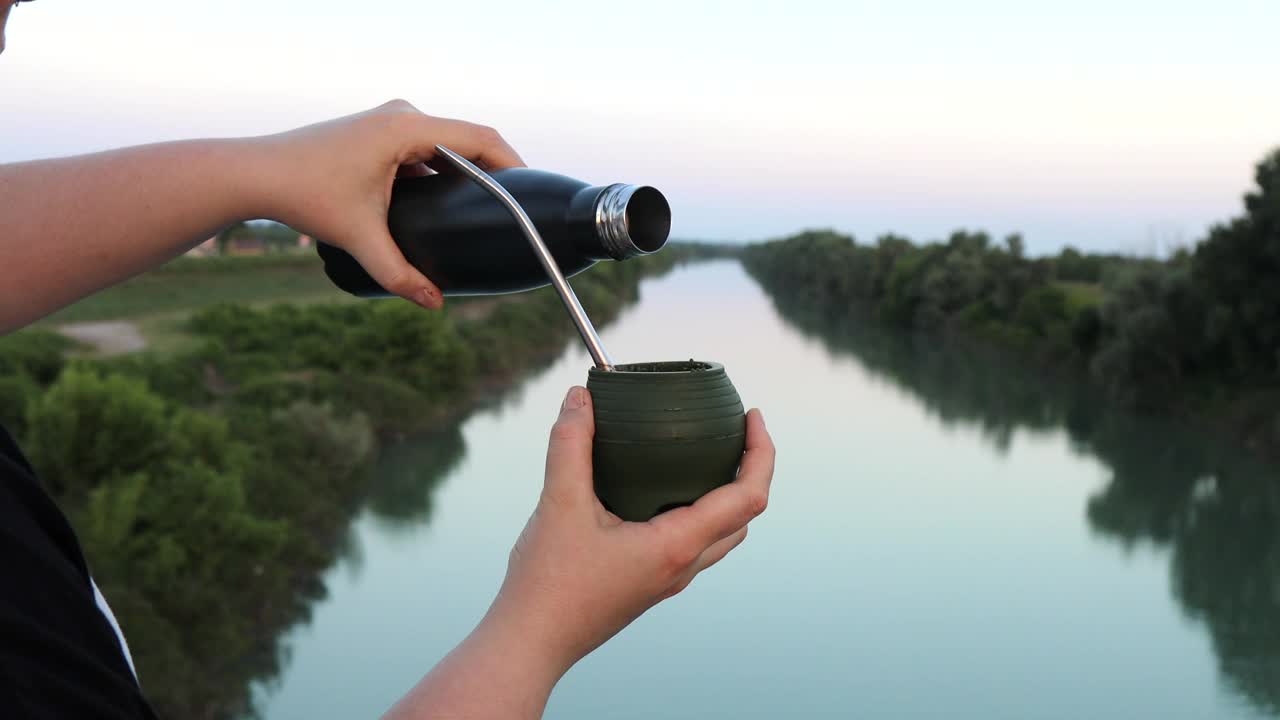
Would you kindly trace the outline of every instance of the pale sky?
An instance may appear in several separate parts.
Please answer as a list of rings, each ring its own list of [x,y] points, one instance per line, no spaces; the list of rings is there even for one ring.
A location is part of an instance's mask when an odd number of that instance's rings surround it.
[[[1278,0],[1076,0],[952,0],[733,2],[538,2],[383,0],[218,2],[43,0],[14,8],[0,71],[0,161],[30,159],[164,139],[270,133],[403,97],[430,113],[464,118],[496,126],[532,165],[597,183],[632,182],[656,185],[672,202],[676,237],[748,241],[774,237],[808,227],[834,227],[868,241],[889,230],[931,240],[959,227],[1024,233],[1031,251],[1053,251],[1064,245],[1148,253],[1158,244],[1197,239],[1208,225],[1236,213],[1257,159],[1280,142]]]

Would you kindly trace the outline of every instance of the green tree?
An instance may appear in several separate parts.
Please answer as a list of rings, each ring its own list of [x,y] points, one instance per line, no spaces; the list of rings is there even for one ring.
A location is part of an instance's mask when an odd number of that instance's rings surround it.
[[[27,416],[26,452],[39,475],[53,494],[78,496],[113,478],[144,471],[170,451],[169,417],[163,399],[150,392],[143,381],[119,375],[101,376],[90,368],[67,368],[42,397],[31,404]]]
[[[1277,375],[1280,349],[1280,149],[1276,149],[1257,165],[1255,175],[1257,189],[1244,197],[1245,214],[1225,224],[1214,226],[1206,240],[1197,246],[1192,259],[1192,271],[1195,280],[1213,301],[1216,315],[1212,335],[1206,338],[1212,345],[1210,349],[1217,367],[1239,377]]]

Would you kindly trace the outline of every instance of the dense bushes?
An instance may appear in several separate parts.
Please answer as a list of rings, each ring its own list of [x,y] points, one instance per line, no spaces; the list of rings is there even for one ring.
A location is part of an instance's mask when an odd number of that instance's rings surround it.
[[[1160,409],[1175,406],[1229,406],[1248,401],[1248,395],[1268,394],[1280,386],[1280,153],[1278,149],[1256,166],[1256,190],[1244,196],[1245,214],[1215,228],[1189,253],[1183,251],[1165,263],[1149,262],[1126,273],[1116,273],[1109,282],[1100,345],[1091,366],[1094,375],[1116,395],[1137,406]]]
[[[344,376],[393,378],[421,392],[445,401],[470,384],[474,374],[473,354],[447,316],[437,313],[426,313],[407,303],[371,303],[302,306],[280,305],[261,310],[232,305],[215,307],[192,316],[191,330],[212,340],[208,355],[230,382],[237,384],[280,373],[313,370]]]
[[[118,375],[101,376],[90,370],[71,368],[62,374],[49,390],[28,408],[26,451],[32,463],[40,469],[42,480],[55,496],[78,496],[113,480],[146,470],[164,459],[171,439],[168,415],[173,414],[161,397],[149,392],[144,382]]]
[[[61,371],[65,363],[64,355],[75,345],[69,339],[49,331],[32,329],[26,331],[19,335],[0,336],[0,376],[8,376],[23,375],[42,385],[52,382]]]
[[[0,376],[0,425],[19,438],[24,435],[26,430],[26,418],[29,406],[40,393],[40,388],[30,377],[24,374]]]
[[[250,675],[218,667],[223,657],[249,657],[264,618],[263,607],[287,590],[297,566],[283,571],[278,562],[306,531],[286,518],[254,510],[251,492],[265,492],[261,474],[265,468],[290,473],[297,469],[291,458],[265,458],[251,445],[232,436],[225,419],[204,411],[180,406],[151,391],[142,380],[118,374],[104,374],[84,363],[69,368],[28,408],[25,438],[28,454],[47,486],[69,512],[99,583],[112,599],[120,619],[128,624],[136,662],[150,676],[149,689],[158,705],[174,715],[191,717],[215,707],[220,715],[243,711],[243,685]],[[333,433],[315,446],[328,448],[345,440],[346,433]],[[268,614],[270,628],[289,620],[284,613]],[[259,428],[273,434],[282,431],[280,426]]]
[[[811,232],[749,248],[743,255],[748,269],[771,291],[835,317],[848,317],[854,309],[901,327],[925,331],[957,331],[1016,349],[1042,362],[1085,369],[1109,397],[1125,405],[1162,412],[1214,408],[1239,416],[1247,405],[1255,428],[1274,428],[1275,407],[1259,419],[1252,397],[1273,395],[1280,387],[1280,153],[1277,149],[1256,166],[1256,189],[1244,197],[1245,215],[1215,227],[1191,252],[1182,251],[1166,262],[1107,255],[1086,255],[1069,247],[1054,257],[1024,258],[1021,237],[1011,236],[996,246],[985,233],[956,232],[945,242],[918,246],[896,236],[884,236],[873,246],[857,245],[852,238],[827,231]]]
[[[852,238],[828,231],[816,231],[746,249],[743,256],[749,270],[772,290],[791,294],[835,314],[866,313],[895,325],[925,331],[963,328],[969,332],[1029,351],[1055,361],[1068,361],[1080,351],[1076,343],[1077,323],[1097,303],[1086,295],[1071,292],[1055,279],[1054,260],[1029,260],[1022,255],[1022,239],[1015,235],[996,245],[985,232],[956,231],[945,242],[918,246],[903,238],[891,235],[880,238],[874,246],[857,245]]]

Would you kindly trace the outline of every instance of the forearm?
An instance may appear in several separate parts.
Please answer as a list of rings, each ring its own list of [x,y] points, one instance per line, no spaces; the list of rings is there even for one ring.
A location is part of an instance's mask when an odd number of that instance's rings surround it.
[[[5,276],[0,285],[0,333],[11,331],[89,294],[162,263],[201,242],[233,222],[267,215],[258,203],[278,180],[268,177],[270,165],[264,158],[268,143],[263,139],[185,141],[144,146],[87,155],[0,166],[0,270]]]
[[[520,624],[492,611],[467,638],[433,669],[384,716],[384,720],[418,720],[446,718],[452,720],[519,720],[540,718],[552,689],[571,664],[550,651],[551,645],[532,628],[521,629]]]

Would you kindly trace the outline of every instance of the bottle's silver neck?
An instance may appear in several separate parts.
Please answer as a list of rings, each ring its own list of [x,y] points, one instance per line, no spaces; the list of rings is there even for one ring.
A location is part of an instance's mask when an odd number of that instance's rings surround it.
[[[637,246],[632,240],[629,226],[628,207],[631,198],[642,186],[618,183],[607,186],[596,201],[595,210],[595,218],[598,235],[606,251],[617,261],[649,253]]]

